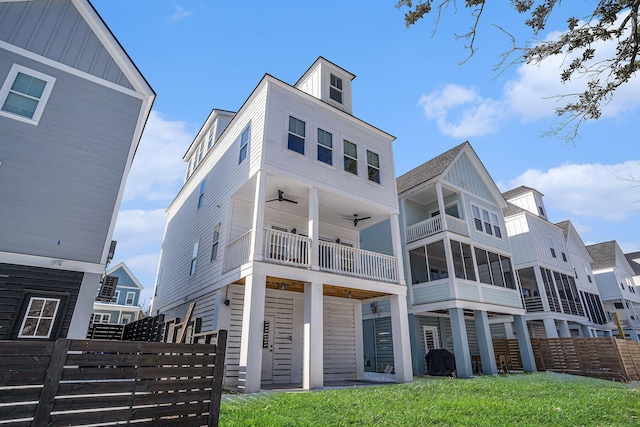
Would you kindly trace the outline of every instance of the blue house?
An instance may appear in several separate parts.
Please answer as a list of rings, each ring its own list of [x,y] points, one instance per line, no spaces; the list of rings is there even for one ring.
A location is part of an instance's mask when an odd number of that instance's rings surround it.
[[[117,282],[113,296],[110,301],[94,301],[93,310],[91,317],[91,323],[127,324],[140,318],[141,310],[139,303],[140,293],[143,287],[135,276],[124,263],[119,263],[113,268],[107,271],[107,277],[117,278]]]

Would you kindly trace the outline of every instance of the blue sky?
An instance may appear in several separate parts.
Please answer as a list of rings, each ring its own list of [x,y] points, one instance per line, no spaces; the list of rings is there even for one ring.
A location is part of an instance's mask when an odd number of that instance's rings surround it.
[[[400,175],[468,139],[502,192],[524,184],[542,191],[550,221],[572,220],[587,245],[616,239],[625,252],[640,250],[640,186],[628,178],[640,179],[640,134],[638,130],[640,81],[637,77],[620,91],[604,111],[601,120],[584,123],[575,144],[539,137],[557,120],[553,112],[557,100],[549,97],[579,90],[579,86],[562,87],[558,77],[562,57],[537,67],[516,64],[500,72],[492,71],[501,53],[510,48],[510,38],[491,24],[499,24],[523,42],[534,38],[507,4],[487,10],[476,41],[477,53],[462,65],[468,54],[462,40],[456,40],[454,34],[466,32],[471,22],[465,9],[446,11],[434,36],[433,17],[428,17],[409,29],[404,27],[403,10],[395,9],[395,0],[325,0],[321,2],[263,1],[228,2],[207,0],[92,0],[93,4],[158,95],[130,173],[114,236],[119,243],[111,267],[124,260],[146,289],[142,296],[147,306],[151,296],[166,217],[164,211],[183,184],[185,165],[181,159],[212,108],[236,111],[266,72],[292,85],[320,55],[357,75],[353,83],[353,114],[395,136],[394,151],[396,174]],[[552,37],[565,27],[566,14],[549,21],[548,32],[537,35],[538,39]],[[584,11],[570,9],[594,2],[572,2],[562,8],[582,18]]]

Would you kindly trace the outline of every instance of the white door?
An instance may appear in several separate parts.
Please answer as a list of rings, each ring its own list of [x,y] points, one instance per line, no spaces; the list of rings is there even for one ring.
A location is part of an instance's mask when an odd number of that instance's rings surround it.
[[[423,336],[425,347],[425,352],[428,353],[432,349],[436,349],[440,348],[439,338],[438,333],[438,328],[435,326],[423,326]]]
[[[274,339],[275,317],[273,316],[265,316],[263,328],[262,351],[262,373],[261,377],[262,381],[271,381],[273,374],[273,343]]]

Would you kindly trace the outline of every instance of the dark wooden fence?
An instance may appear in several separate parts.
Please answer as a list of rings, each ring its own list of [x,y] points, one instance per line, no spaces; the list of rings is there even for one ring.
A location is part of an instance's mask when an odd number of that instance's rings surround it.
[[[87,339],[115,340],[140,341],[153,341],[158,342],[163,341],[164,331],[164,314],[152,317],[147,317],[125,325],[118,324],[98,323],[93,323],[89,326],[87,334]]]
[[[133,421],[138,426],[217,426],[222,390],[227,331],[219,330],[211,344],[174,344],[138,341],[115,341],[59,339],[55,342],[0,341],[0,423],[10,421],[12,426],[73,426],[110,424]]]
[[[539,371],[551,371],[627,382],[640,380],[640,342],[613,338],[535,338],[531,340],[536,366]],[[521,364],[517,340],[493,339],[495,355],[504,353],[509,355],[514,364],[513,368],[517,370],[517,364]]]

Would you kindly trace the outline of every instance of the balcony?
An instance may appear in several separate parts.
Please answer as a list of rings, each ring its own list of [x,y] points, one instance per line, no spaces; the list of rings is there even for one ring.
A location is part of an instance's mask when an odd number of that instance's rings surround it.
[[[398,273],[396,257],[386,255],[328,242],[320,241],[319,246],[318,266],[321,271],[337,274],[357,277],[365,279],[393,283],[398,283]],[[310,249],[313,243],[311,239],[305,236],[264,228],[264,233],[262,253],[263,259],[266,262],[304,268],[311,268]],[[251,237],[251,230],[226,246],[224,265],[223,271],[227,272],[249,261]]]
[[[469,237],[467,222],[451,215],[446,215],[446,230],[444,228],[442,224],[442,219],[441,214],[407,227],[406,232],[406,239],[407,243],[415,241],[434,235],[443,231],[449,231],[458,234]]]
[[[532,297],[523,297],[523,301],[525,309],[526,309],[527,313],[536,312],[542,312],[544,311],[542,303],[542,298],[539,296],[536,296]]]

